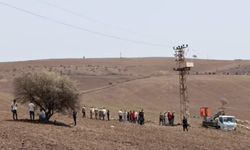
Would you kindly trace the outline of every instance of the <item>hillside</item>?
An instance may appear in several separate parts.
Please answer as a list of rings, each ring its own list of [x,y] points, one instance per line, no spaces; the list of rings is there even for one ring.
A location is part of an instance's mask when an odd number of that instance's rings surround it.
[[[75,59],[53,60],[44,60],[17,62],[0,63],[0,113],[2,114],[0,118],[0,148],[5,149],[10,148],[17,149],[22,147],[32,149],[132,149],[242,149],[250,149],[250,132],[244,129],[240,129],[232,133],[228,133],[217,130],[200,128],[199,108],[202,106],[209,106],[215,113],[221,105],[221,100],[227,101],[226,110],[226,114],[235,115],[238,119],[245,120],[250,120],[249,112],[250,100],[250,61],[192,60],[195,64],[188,79],[191,119],[190,121],[192,126],[190,133],[181,133],[181,127],[161,127],[157,126],[159,113],[168,110],[175,111],[177,117],[176,122],[179,122],[178,116],[179,112],[179,94],[178,77],[173,70],[175,63],[173,58],[124,58],[120,59]],[[81,104],[87,106],[106,107],[110,109],[112,118],[117,119],[117,112],[119,109],[134,110],[144,109],[147,122],[144,127],[124,123],[120,123],[115,120],[109,122],[105,122],[79,118],[79,124],[76,128],[61,127],[50,125],[44,125],[21,122],[7,121],[11,118],[9,109],[11,100],[13,99],[13,87],[12,82],[15,77],[25,72],[38,71],[42,70],[53,71],[63,75],[67,75],[75,81],[81,94]],[[69,116],[57,115],[53,119],[61,121],[67,124],[73,122]],[[27,118],[27,108],[22,105],[19,111],[21,118]]]

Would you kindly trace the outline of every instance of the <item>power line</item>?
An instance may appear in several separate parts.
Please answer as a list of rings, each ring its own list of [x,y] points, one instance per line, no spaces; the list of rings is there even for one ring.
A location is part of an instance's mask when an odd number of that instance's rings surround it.
[[[55,4],[55,3],[48,2],[43,0],[35,0],[35,1],[51,7],[53,7],[60,10],[70,14],[76,16],[80,18],[88,21],[93,23],[100,24],[107,27],[114,28],[118,30],[119,30],[135,34],[140,34],[142,33],[138,33],[134,31],[132,31],[128,29],[118,26],[116,26],[106,23],[103,22],[88,16],[81,13],[79,13],[75,11],[73,11],[69,9],[65,8]]]
[[[93,34],[101,36],[118,40],[125,41],[138,44],[153,46],[164,47],[168,47],[167,45],[161,44],[152,43],[144,41],[135,40],[122,37],[113,35],[111,35],[104,33],[92,30],[78,26],[67,23],[57,20],[50,18],[46,16],[41,15],[25,9],[17,7],[13,5],[7,3],[1,2],[0,1],[0,5],[3,5],[10,8],[15,9],[17,10],[33,16],[35,16],[48,21],[59,24],[75,29],[87,32]]]

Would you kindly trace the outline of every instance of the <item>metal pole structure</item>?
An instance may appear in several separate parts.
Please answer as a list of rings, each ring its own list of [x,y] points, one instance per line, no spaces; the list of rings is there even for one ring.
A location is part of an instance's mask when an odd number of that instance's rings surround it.
[[[175,53],[175,60],[177,64],[175,65],[177,66],[174,70],[179,72],[179,79],[180,97],[180,119],[182,123],[183,116],[184,117],[188,118],[189,116],[189,105],[188,94],[187,81],[187,77],[189,70],[193,67],[193,63],[189,62],[186,61],[185,56],[185,50],[188,49],[188,45],[181,45],[183,46],[174,47]]]

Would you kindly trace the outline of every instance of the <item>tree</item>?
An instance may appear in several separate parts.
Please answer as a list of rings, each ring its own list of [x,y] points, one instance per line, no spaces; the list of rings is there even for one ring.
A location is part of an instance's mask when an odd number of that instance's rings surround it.
[[[79,104],[79,95],[76,88],[74,84],[69,78],[64,76],[60,76],[55,73],[49,72],[37,72],[35,73],[27,73],[22,75],[22,76],[15,78],[14,83],[15,90],[14,90],[17,101],[21,103],[27,103],[31,101],[42,109],[45,110],[47,120],[50,121],[49,120],[54,114],[58,112],[60,113],[64,113],[68,110],[74,109],[78,108]]]

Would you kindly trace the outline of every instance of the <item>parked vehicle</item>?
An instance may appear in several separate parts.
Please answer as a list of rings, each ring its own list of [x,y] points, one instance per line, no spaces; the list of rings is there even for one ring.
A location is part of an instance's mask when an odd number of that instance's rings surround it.
[[[201,115],[204,119],[202,123],[202,126],[205,127],[214,127],[214,128],[223,130],[227,131],[236,130],[237,126],[237,122],[236,121],[235,116],[227,116],[224,111],[220,111],[213,115],[211,115],[211,113],[208,107],[203,107],[200,109]]]

